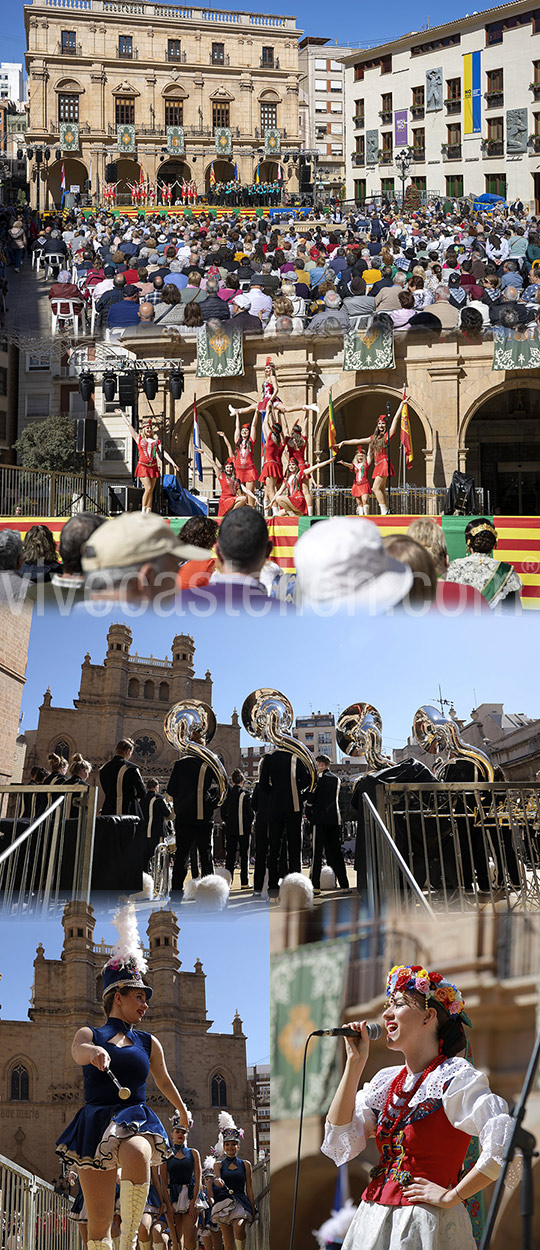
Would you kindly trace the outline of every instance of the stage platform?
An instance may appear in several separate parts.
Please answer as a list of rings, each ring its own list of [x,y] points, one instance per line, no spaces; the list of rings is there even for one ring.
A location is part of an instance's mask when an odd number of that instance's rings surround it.
[[[130,206],[116,207],[111,210],[114,217],[126,217],[136,220],[139,216],[153,217],[156,213],[164,217],[177,217],[184,218],[198,217],[202,213],[217,220],[232,215],[246,220],[266,216],[284,215],[302,218],[308,213],[310,209],[294,209],[287,206],[277,206],[250,208],[199,205],[194,207],[175,206],[167,207],[160,205],[152,207],[148,205],[136,206]],[[109,211],[103,203],[98,209],[85,207],[81,210],[84,217],[95,216],[96,212]]]
[[[540,610],[540,517],[491,517],[497,529],[499,540],[495,555],[501,560],[511,562],[523,582],[522,603],[525,610]],[[302,518],[285,517],[272,519],[268,526],[273,545],[273,557],[286,572],[294,572],[294,547],[300,535],[314,522],[318,523],[319,518]],[[439,516],[434,518],[443,528],[450,560],[466,556],[464,532],[471,517]],[[39,523],[48,525],[57,541],[67,518],[23,517],[0,517],[0,528],[11,528],[18,531],[22,538],[31,526]],[[380,529],[383,536],[405,532],[416,516],[393,516],[371,517]],[[166,518],[176,533],[180,531],[188,518]],[[360,524],[363,518],[357,518]]]

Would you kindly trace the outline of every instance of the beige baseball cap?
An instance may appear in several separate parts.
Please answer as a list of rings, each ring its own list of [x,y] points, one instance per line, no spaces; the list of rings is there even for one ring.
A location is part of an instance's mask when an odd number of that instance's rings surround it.
[[[163,519],[153,514],[126,513],[116,518],[109,519],[94,532],[82,548],[81,559],[83,572],[140,565],[166,555],[175,555],[179,561],[212,559],[212,552],[192,544],[183,543]]]

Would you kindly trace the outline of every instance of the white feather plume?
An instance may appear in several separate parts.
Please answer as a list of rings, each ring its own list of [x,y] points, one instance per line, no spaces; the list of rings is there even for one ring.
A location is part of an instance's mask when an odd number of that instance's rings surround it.
[[[119,939],[115,945],[115,954],[125,962],[131,961],[141,973],[147,972],[147,963],[144,956],[142,944],[138,929],[136,910],[133,902],[129,902],[118,910],[113,919],[113,923],[119,935]]]
[[[332,890],[336,888],[336,878],[333,870],[330,866],[326,865],[322,867],[320,877],[320,885],[322,890]]]
[[[352,1199],[347,1199],[343,1207],[338,1211],[333,1210],[329,1219],[323,1223],[318,1230],[313,1230],[313,1235],[321,1248],[332,1242],[342,1242],[349,1228],[357,1209]]]
[[[236,1128],[235,1122],[233,1118],[230,1114],[225,1111],[221,1111],[218,1116],[218,1124],[221,1131],[226,1128]]]
[[[280,887],[280,902],[288,911],[312,908],[314,895],[313,887],[311,881],[301,873],[289,873],[282,881]]]

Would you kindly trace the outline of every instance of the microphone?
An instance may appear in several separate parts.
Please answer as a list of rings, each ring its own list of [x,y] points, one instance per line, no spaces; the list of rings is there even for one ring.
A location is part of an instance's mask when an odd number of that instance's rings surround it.
[[[387,422],[389,426],[391,422],[391,408],[390,401],[386,401],[386,406]]]
[[[341,1027],[323,1030],[318,1030],[313,1033],[313,1036],[323,1037],[325,1036],[358,1038],[360,1036],[359,1031],[348,1027]],[[382,1029],[381,1025],[375,1022],[368,1022],[367,1029],[369,1039],[373,1041],[378,1040],[382,1034]]]

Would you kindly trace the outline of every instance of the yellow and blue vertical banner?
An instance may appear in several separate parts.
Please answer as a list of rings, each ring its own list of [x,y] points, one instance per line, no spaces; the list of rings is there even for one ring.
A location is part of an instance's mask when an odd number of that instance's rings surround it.
[[[481,51],[464,54],[463,60],[464,64],[464,136],[481,134]]]

